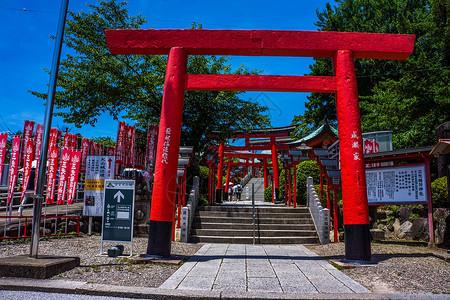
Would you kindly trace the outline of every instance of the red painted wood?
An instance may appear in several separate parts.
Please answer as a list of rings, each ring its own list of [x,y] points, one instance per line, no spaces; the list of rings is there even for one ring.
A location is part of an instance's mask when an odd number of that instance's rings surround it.
[[[365,168],[362,141],[360,115],[357,88],[356,76],[354,66],[354,58],[351,51],[343,50],[337,52],[334,62],[337,81],[337,115],[339,131],[342,190],[344,217],[344,225],[363,224],[369,224],[368,202],[366,188]]]
[[[271,152],[272,158],[273,171],[274,179],[274,186],[276,190],[279,189],[279,174],[278,165],[277,146],[274,137],[271,137],[272,149],[272,154]],[[278,198],[274,200],[278,201]]]
[[[247,153],[231,152],[226,152],[222,155],[224,155],[224,157],[233,158],[249,158],[264,159],[264,158],[268,159],[272,159],[272,155],[270,154]]]
[[[261,30],[232,30],[172,29],[118,29],[105,31],[107,44],[112,54],[142,54],[153,55],[168,54],[172,47],[184,47],[190,55],[233,55],[256,56],[284,56],[307,57],[332,57],[336,51],[345,49],[354,52],[354,58],[385,59],[405,59],[412,53],[415,37],[411,35],[372,33],[337,32]]]
[[[158,144],[155,166],[154,188],[153,193],[150,220],[172,222],[175,216],[176,192],[176,183],[182,119],[185,81],[187,64],[187,54],[185,50],[181,48],[173,48],[170,52],[168,60],[162,104],[161,118],[160,120]]]
[[[219,146],[219,157],[218,170],[217,174],[218,182],[216,188],[216,190],[222,190],[222,185],[223,169],[223,165],[224,155],[223,157],[224,152],[223,147],[224,147],[222,142]]]
[[[187,83],[186,90],[209,91],[262,91],[285,92],[301,92],[324,93],[332,93],[336,92],[336,81],[334,77],[328,76],[284,76],[262,75],[187,75]]]

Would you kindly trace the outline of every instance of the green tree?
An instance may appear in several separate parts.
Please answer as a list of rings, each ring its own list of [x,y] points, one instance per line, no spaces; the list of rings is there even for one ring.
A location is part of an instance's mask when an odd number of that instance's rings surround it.
[[[136,121],[139,128],[145,130],[148,123],[159,123],[167,56],[155,55],[151,56],[139,55],[112,55],[107,47],[104,30],[109,29],[140,29],[147,21],[142,15],[128,16],[126,2],[100,1],[98,6],[88,3],[89,12],[69,12],[64,40],[66,45],[71,51],[65,58],[61,60],[55,104],[57,111],[55,115],[61,116],[66,123],[72,123],[78,127],[87,124],[95,126],[98,116],[107,113],[117,120],[122,117]],[[247,130],[270,125],[266,107],[238,98],[239,92],[194,92],[185,92],[181,144],[193,145],[197,151],[207,144],[213,131],[222,131],[228,133],[233,130]],[[195,74],[244,74],[253,73],[243,66],[233,71],[227,62],[229,58],[212,56],[189,56],[188,73]],[[46,100],[46,93],[32,91],[31,93]]]
[[[115,147],[116,146],[116,142],[113,138],[109,137],[92,137],[94,138],[90,138],[90,141],[102,144],[106,146],[111,146]]]
[[[415,1],[397,0],[382,0],[378,1],[360,0],[338,0],[333,8],[328,2],[324,11],[317,11],[318,21],[314,22],[320,31],[370,32],[383,33],[416,34],[416,40],[413,53],[406,61],[360,60],[355,61],[363,131],[393,130],[393,138],[394,148],[403,148],[435,144],[435,128],[445,121],[450,119],[450,98],[449,94],[450,56],[449,52],[450,30],[448,17],[449,5],[446,0],[419,0]],[[300,124],[300,129],[315,126],[324,118],[336,119],[335,99],[333,94],[314,94],[308,97],[305,114],[294,117],[293,123]],[[332,75],[332,59],[317,58],[312,66],[310,75]],[[300,133],[306,132],[299,129]]]

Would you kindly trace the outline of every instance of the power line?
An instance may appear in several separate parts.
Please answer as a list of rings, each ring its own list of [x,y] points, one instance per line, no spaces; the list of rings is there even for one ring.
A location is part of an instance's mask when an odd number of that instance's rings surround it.
[[[0,117],[8,130],[9,130],[10,134],[11,133],[13,132],[11,130],[6,123],[0,113]]]
[[[25,8],[18,8],[4,7],[0,7],[0,9],[12,10],[26,12],[33,12],[44,13],[57,14],[57,12],[46,11],[40,10],[33,10]]]

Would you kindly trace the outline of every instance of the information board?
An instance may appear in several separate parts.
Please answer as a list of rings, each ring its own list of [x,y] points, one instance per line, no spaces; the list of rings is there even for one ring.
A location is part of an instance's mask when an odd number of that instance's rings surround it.
[[[391,167],[366,169],[366,179],[368,200],[369,204],[382,204],[423,203],[427,203],[427,191],[425,171],[425,164],[416,164],[414,165],[410,165]]]
[[[123,242],[132,242],[134,213],[135,184],[135,180],[105,180],[105,198],[103,216],[102,237],[102,241]]]
[[[104,188],[105,179],[114,179],[115,161],[115,156],[87,156],[86,163],[86,173],[85,184],[84,199],[83,216],[103,216]]]

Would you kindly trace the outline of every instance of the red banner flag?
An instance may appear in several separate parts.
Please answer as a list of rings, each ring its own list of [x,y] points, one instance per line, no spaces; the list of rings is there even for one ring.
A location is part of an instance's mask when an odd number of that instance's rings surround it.
[[[154,166],[156,155],[157,144],[159,127],[158,125],[149,125],[148,127],[147,136],[147,140],[146,155],[145,160],[146,170],[148,170],[148,165],[152,165]]]
[[[111,146],[108,146],[107,153],[108,156],[114,156],[115,154],[115,147]]]
[[[27,140],[32,138],[34,127],[35,122],[31,121],[25,120],[24,129],[22,137],[21,154],[21,160],[20,158],[21,163],[24,162],[25,154],[24,148]]]
[[[46,203],[50,203],[53,204],[54,202],[54,193],[55,189],[57,172],[58,162],[58,157],[59,149],[57,146],[53,146],[50,150],[50,153],[48,161],[49,168],[48,166],[47,184],[46,199]]]
[[[89,147],[90,143],[88,139],[86,139],[86,138],[82,140],[82,145],[80,170],[81,173],[86,173],[86,164],[87,156],[89,152]]]
[[[35,150],[34,157],[38,160],[39,160],[40,154],[40,146],[42,142],[43,130],[43,124],[40,124],[36,125],[36,131],[34,139],[34,144]]]
[[[4,159],[6,155],[6,151],[7,141],[8,134],[6,133],[2,134],[0,134],[0,181],[2,177],[2,175]]]
[[[71,159],[71,154],[72,150],[68,149],[64,149],[62,152],[61,163],[60,170],[58,187],[57,200],[57,204],[60,205],[64,204],[66,196],[67,183],[70,159]]]
[[[24,150],[25,156],[24,168],[23,173],[23,181],[22,192],[20,201],[21,203],[24,197],[28,186],[28,185],[30,177],[32,165],[33,157],[33,144],[34,144],[32,139],[30,139],[26,141],[25,152]]]
[[[117,137],[115,150],[116,160],[117,165],[121,164],[123,161],[123,150],[125,126],[125,122],[120,122],[119,125]]]
[[[72,152],[71,161],[69,175],[69,181],[68,196],[67,203],[69,204],[73,204],[74,199],[78,180],[79,171],[81,159],[81,151],[74,151]]]
[[[37,157],[35,157],[36,159],[36,166],[35,175],[36,173],[35,180],[35,193],[36,195],[37,185],[38,173],[40,165],[39,164],[40,156],[41,144],[39,144],[37,153]]]
[[[136,132],[136,128],[134,124],[133,127],[131,129],[131,133],[130,150],[130,167],[134,167],[135,161],[135,146]]]
[[[21,138],[16,136],[13,140],[12,145],[12,150],[10,160],[10,169],[9,182],[8,189],[7,204],[10,204],[11,200],[13,199],[14,189],[17,180],[17,176],[19,161],[20,142]]]
[[[71,134],[67,133],[64,136],[64,140],[63,149],[68,149],[71,147],[71,143],[72,137],[71,139]]]

